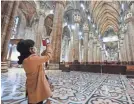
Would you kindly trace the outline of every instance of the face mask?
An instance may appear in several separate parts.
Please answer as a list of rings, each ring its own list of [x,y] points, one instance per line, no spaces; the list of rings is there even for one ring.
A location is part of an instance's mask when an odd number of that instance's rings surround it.
[[[30,50],[31,53],[37,53],[37,48],[35,47],[31,47]]]

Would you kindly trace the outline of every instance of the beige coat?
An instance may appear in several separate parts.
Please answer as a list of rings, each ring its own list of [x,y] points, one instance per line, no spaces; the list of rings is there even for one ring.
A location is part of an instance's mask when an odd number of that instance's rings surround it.
[[[28,99],[29,103],[37,103],[46,99],[51,96],[52,96],[52,94],[47,80],[45,76],[45,73],[43,69],[43,63],[49,60],[51,56],[51,52],[50,45],[47,50],[47,51],[44,56],[39,56],[35,54],[30,55],[30,56],[23,61],[23,66],[26,73],[26,78],[27,76],[26,83],[26,89],[28,93]]]

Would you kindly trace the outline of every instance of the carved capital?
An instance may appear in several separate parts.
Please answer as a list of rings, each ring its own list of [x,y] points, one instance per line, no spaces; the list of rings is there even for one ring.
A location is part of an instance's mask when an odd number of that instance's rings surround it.
[[[55,3],[58,3],[64,6],[63,7],[67,6],[66,5],[66,1],[55,1]]]
[[[133,21],[134,21],[134,15],[131,11],[127,11],[129,12],[125,15],[124,20],[125,18],[125,23],[127,23]]]
[[[81,22],[81,18],[79,13],[77,12],[76,11],[73,15],[74,22],[76,23],[80,23]]]
[[[89,32],[89,28],[87,23],[84,23],[83,28],[84,32],[88,33]]]

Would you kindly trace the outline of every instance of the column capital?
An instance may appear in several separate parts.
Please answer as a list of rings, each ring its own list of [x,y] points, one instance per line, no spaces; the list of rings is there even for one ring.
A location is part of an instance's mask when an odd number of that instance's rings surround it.
[[[75,23],[80,23],[81,21],[81,17],[79,12],[77,11],[75,11],[73,15],[73,19]]]
[[[125,23],[127,23],[133,21],[134,21],[134,15],[130,9],[126,15],[125,14],[124,20],[125,18]]]
[[[55,3],[57,3],[62,4],[65,8],[66,4],[66,1],[55,1]]]
[[[89,30],[88,23],[85,22],[83,25],[84,34],[85,33],[89,33]]]

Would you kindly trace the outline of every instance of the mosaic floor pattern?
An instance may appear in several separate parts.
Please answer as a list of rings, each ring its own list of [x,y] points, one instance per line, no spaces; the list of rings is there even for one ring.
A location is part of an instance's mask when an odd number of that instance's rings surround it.
[[[53,96],[53,97],[49,99],[51,100],[52,104],[134,104],[134,79],[127,79],[126,76],[122,75],[105,74],[101,74],[85,72],[74,72],[76,71],[68,72],[62,72],[59,70],[50,70],[45,72],[47,73],[47,74],[54,87]],[[25,97],[25,81],[26,79],[25,74],[23,69],[19,68],[12,68],[14,69],[9,69],[8,73],[2,73],[1,78],[1,94],[2,104],[27,104],[27,100]],[[45,100],[44,103],[45,104]]]

